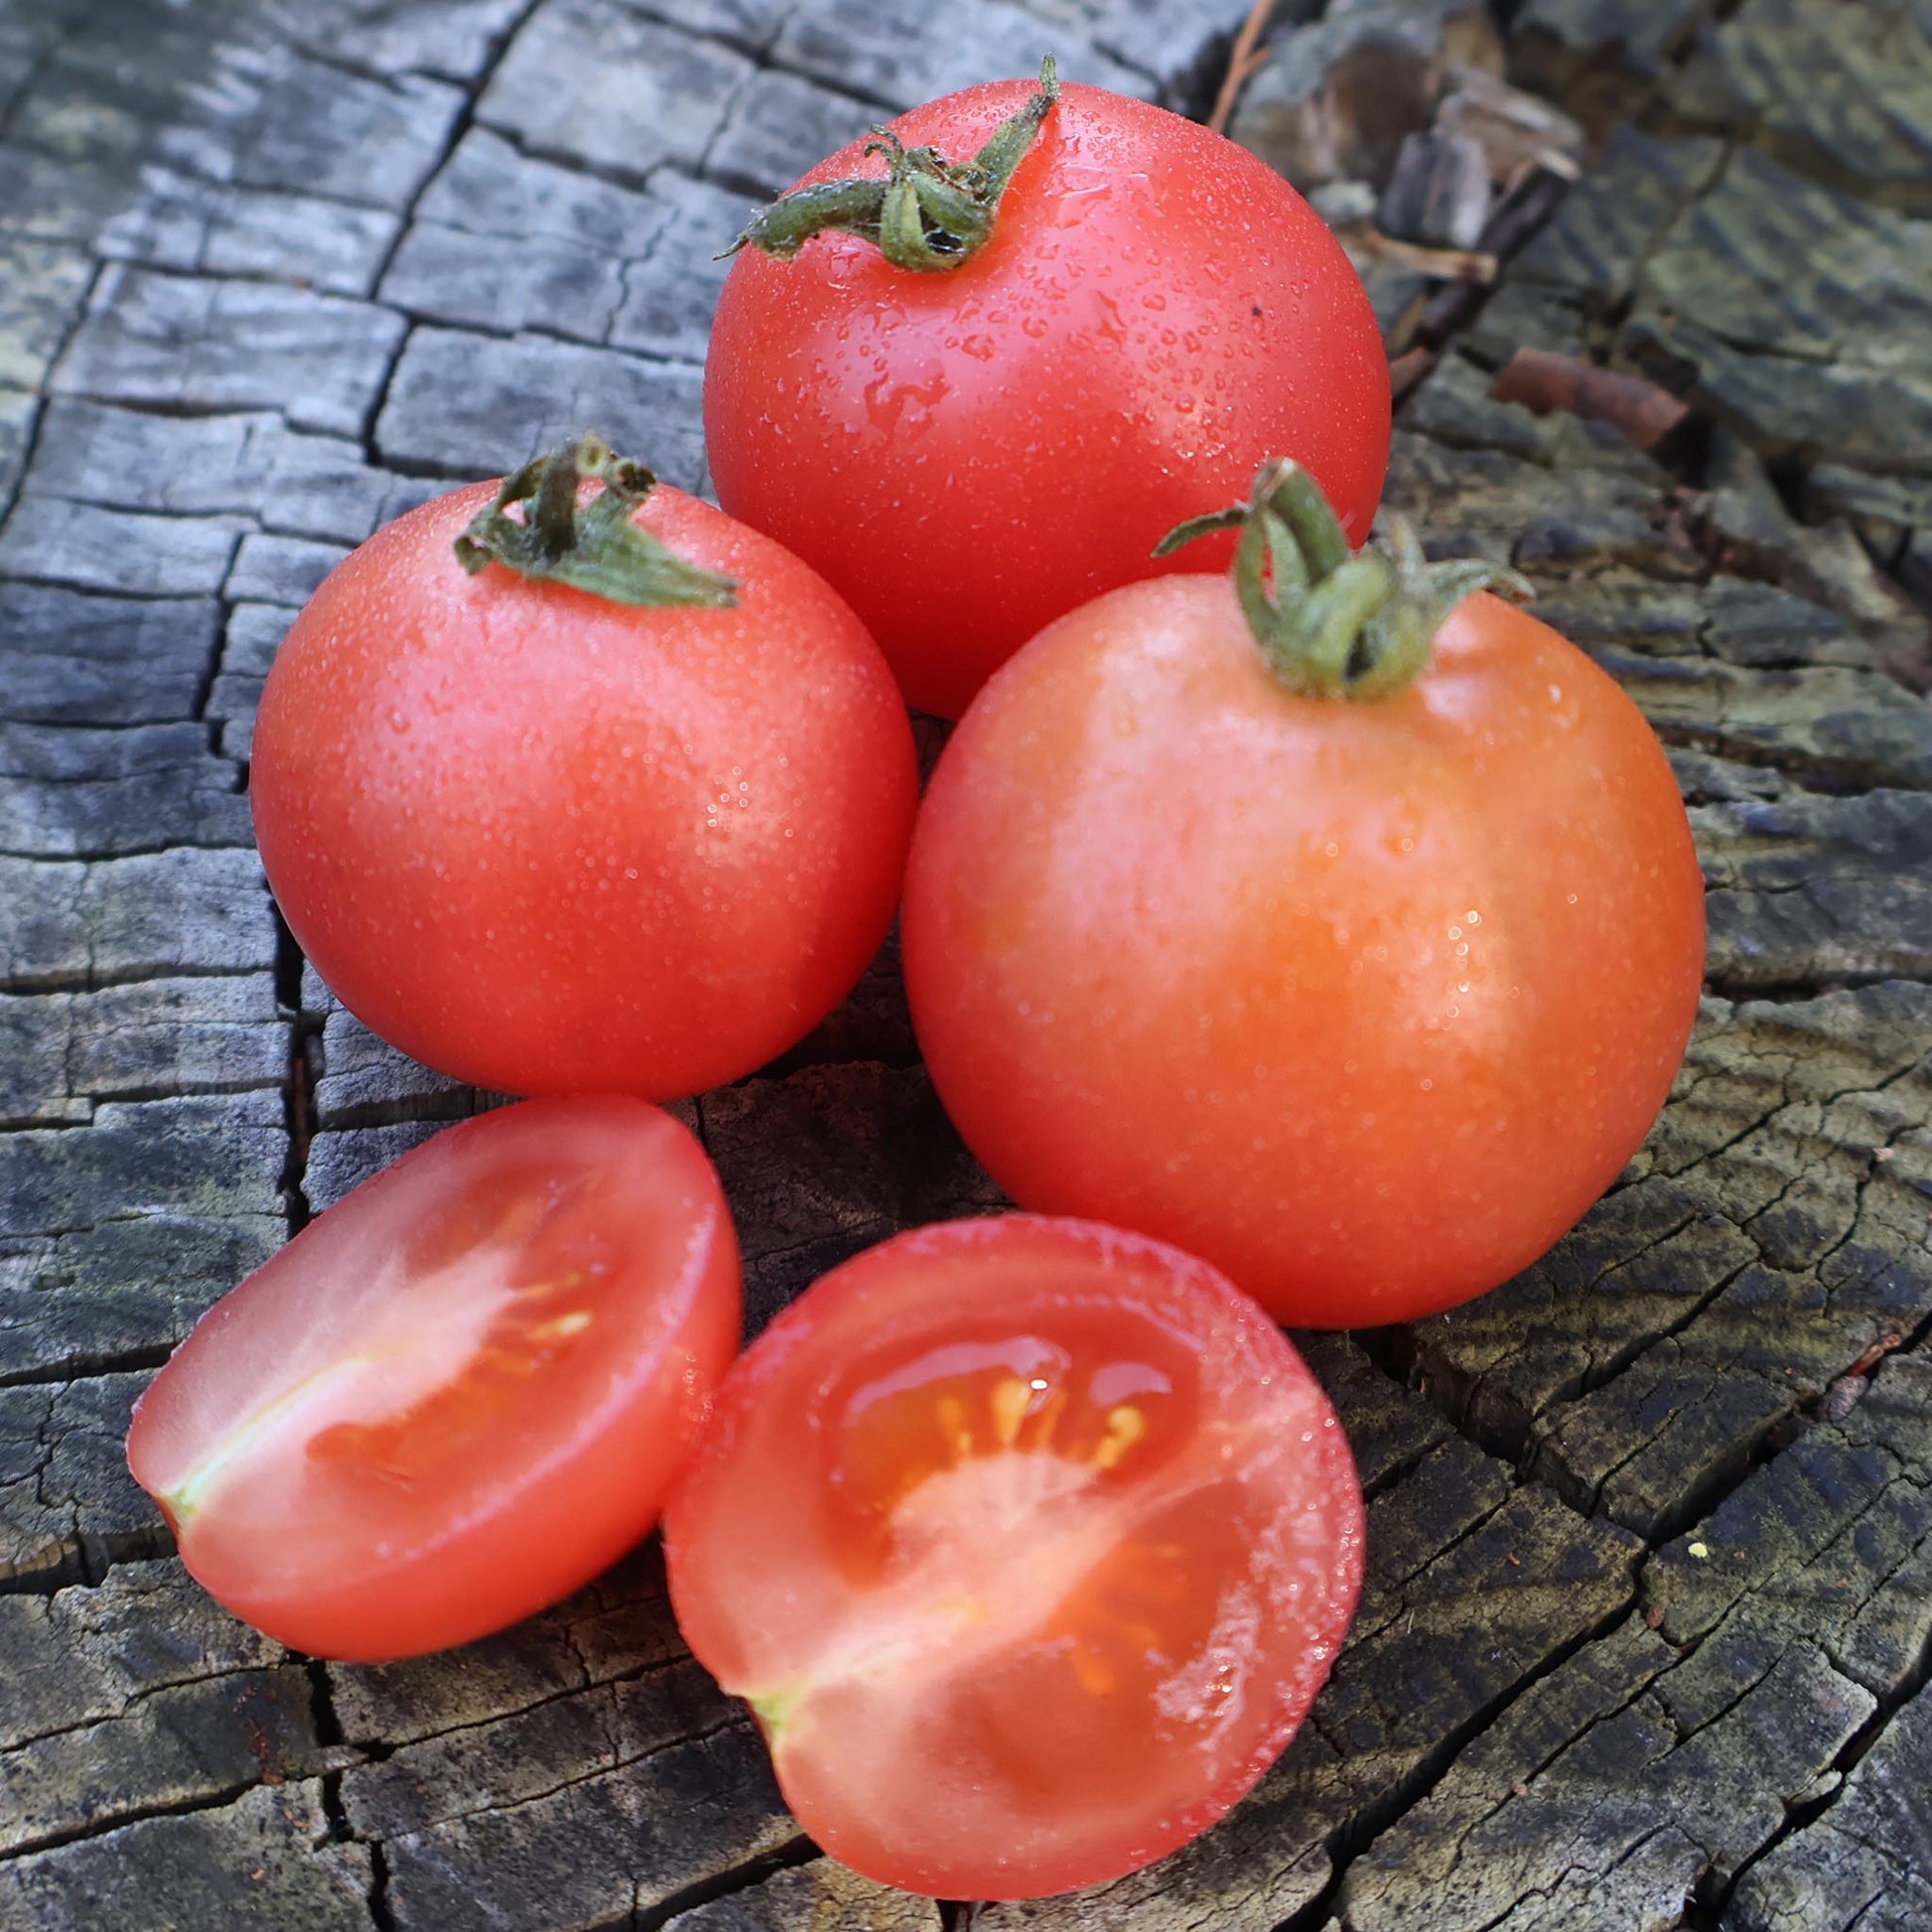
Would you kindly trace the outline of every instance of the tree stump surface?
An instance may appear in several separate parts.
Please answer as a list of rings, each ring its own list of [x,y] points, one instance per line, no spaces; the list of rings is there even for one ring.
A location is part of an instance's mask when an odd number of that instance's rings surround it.
[[[120,1456],[130,1401],[207,1305],[351,1184],[487,1099],[402,1061],[337,1007],[276,925],[251,847],[245,783],[252,706],[283,629],[322,573],[384,518],[589,423],[700,487],[699,372],[722,247],[753,204],[886,113],[1057,52],[1063,73],[1202,110],[1219,78],[1242,0],[952,0],[946,9],[820,0],[11,0],[0,15],[0,1925],[12,1932],[369,1928],[938,1932],[963,1912],[877,1888],[818,1856],[783,1810],[753,1726],[682,1649],[651,1548],[562,1606],[466,1651],[374,1669],[299,1659],[227,1618],[187,1578]],[[1434,315],[1434,367],[1402,404],[1388,491],[1442,553],[1511,558],[1540,585],[1542,611],[1623,681],[1671,749],[1711,889],[1710,994],[1672,1102],[1618,1186],[1548,1258],[1489,1298],[1403,1330],[1308,1342],[1354,1442],[1369,1499],[1369,1575],[1357,1626],[1309,1724],[1253,1796],[1195,1846],[1098,1892],[978,1912],[984,1932],[1903,1932],[1932,1925],[1932,745],[1924,599],[1932,593],[1932,13],[1923,0],[1334,0],[1323,22],[1285,5],[1274,100],[1311,60],[1353,59],[1370,16],[1476,36],[1589,129],[1588,165],[1485,301],[1391,274],[1373,284],[1384,317]],[[947,1127],[916,1058],[890,948],[843,1012],[776,1067],[689,1105],[738,1214],[756,1322],[838,1259],[905,1225],[1000,1201]],[[1650,457],[1606,428],[1491,400],[1493,374],[1525,345],[1644,371],[1693,403],[1695,434]]]

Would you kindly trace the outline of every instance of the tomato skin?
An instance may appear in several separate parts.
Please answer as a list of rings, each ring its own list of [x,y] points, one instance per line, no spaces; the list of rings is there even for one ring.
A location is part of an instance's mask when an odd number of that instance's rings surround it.
[[[1288,1323],[1355,1327],[1412,1318],[1470,1299],[1527,1266],[1590,1207],[1639,1144],[1665,1099],[1696,1014],[1704,950],[1703,886],[1679,792],[1655,736],[1614,682],[1546,624],[1484,593],[1459,604],[1437,635],[1433,663],[1410,688],[1383,702],[1322,701],[1290,694],[1270,677],[1226,579],[1194,577],[1136,587],[1097,602],[1046,630],[990,684],[942,755],[916,828],[902,918],[903,964],[914,1026],[939,1095],[971,1149],[1024,1206],[1106,1217],[1200,1252]]]
[[[1040,627],[1105,590],[1175,569],[1198,570],[1232,554],[1228,538],[1181,559],[1153,560],[1152,548],[1178,521],[1241,500],[1262,461],[1294,455],[1317,476],[1354,543],[1368,535],[1390,449],[1390,394],[1384,346],[1361,283],[1326,227],[1283,179],[1230,141],[1167,111],[1090,86],[1066,85],[1009,186],[990,240],[958,269],[924,273],[894,268],[873,244],[836,232],[815,236],[788,262],[744,249],[727,280],[714,322],[703,396],[707,442],[720,502],[812,562],[848,598],[882,644],[912,707],[956,719],[989,673]],[[1033,94],[1032,82],[969,87],[894,120],[902,140],[962,160]],[[856,142],[807,173],[800,185],[885,172]]]
[[[381,1036],[437,1070],[499,1092],[625,1091],[664,1100],[741,1077],[795,1042],[851,990],[894,915],[917,785],[909,727],[886,666],[858,621],[816,575],[767,539],[671,488],[654,489],[637,518],[683,556],[740,580],[737,609],[633,609],[491,565],[473,579],[456,564],[451,544],[495,488],[484,483],[436,499],[381,530],[334,571],[290,629],[263,691],[249,779],[265,872],[297,941],[344,1004]]]
[[[869,1877],[938,1897],[1027,1898],[1108,1881],[1167,1854],[1226,1813],[1280,1754],[1327,1674],[1357,1600],[1364,1552],[1361,1495],[1346,1442],[1325,1397],[1283,1334],[1215,1270],[1165,1245],[1089,1222],[1012,1215],[922,1227],[836,1268],[774,1321],[726,1377],[703,1444],[667,1505],[663,1534],[674,1609],[696,1656],[758,1711],[787,1802],[816,1843]],[[1034,1389],[1024,1420],[1001,1396]]]
[[[228,1610],[287,1645],[322,1657],[376,1662],[466,1643],[546,1606],[591,1580],[649,1532],[738,1344],[741,1301],[736,1240],[716,1173],[693,1137],[662,1110],[623,1096],[527,1101],[447,1129],[327,1210],[207,1313],[137,1402],[127,1449],[131,1472],[163,1505],[187,1568]]]

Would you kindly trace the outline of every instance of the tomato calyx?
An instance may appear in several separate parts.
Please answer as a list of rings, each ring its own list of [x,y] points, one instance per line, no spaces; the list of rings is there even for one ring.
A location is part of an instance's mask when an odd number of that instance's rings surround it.
[[[1259,471],[1249,502],[1186,520],[1168,534],[1152,553],[1162,557],[1206,534],[1240,530],[1232,580],[1244,614],[1276,679],[1291,690],[1312,697],[1372,700],[1394,696],[1427,667],[1440,624],[1463,598],[1487,588],[1521,604],[1535,595],[1530,584],[1514,570],[1473,558],[1430,563],[1406,520],[1385,513],[1375,545],[1355,554],[1320,485],[1310,472],[1290,459],[1279,459]]]
[[[817,184],[786,195],[758,213],[721,260],[752,244],[776,259],[790,260],[814,234],[834,229],[874,242],[893,265],[917,272],[949,272],[971,258],[991,235],[1005,190],[1060,93],[1055,61],[1050,55],[1042,62],[1038,89],[1020,110],[1002,122],[970,161],[950,164],[930,145],[908,149],[889,127],[878,127],[864,153],[883,156],[889,170],[886,179],[864,178]]]
[[[457,560],[473,576],[494,561],[527,578],[560,583],[627,606],[730,608],[736,605],[736,582],[680,558],[633,518],[656,483],[656,475],[640,463],[618,457],[600,436],[589,433],[524,466],[503,482],[493,502],[478,514],[454,544]],[[584,501],[580,485],[589,480],[603,486]],[[529,502],[529,512],[520,518],[508,514],[511,505]]]

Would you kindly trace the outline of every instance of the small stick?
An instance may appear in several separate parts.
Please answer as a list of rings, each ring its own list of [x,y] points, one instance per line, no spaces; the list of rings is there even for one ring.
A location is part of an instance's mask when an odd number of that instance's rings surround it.
[[[1228,69],[1206,124],[1210,131],[1224,134],[1235,104],[1243,87],[1269,59],[1266,50],[1259,50],[1258,45],[1272,15],[1275,0],[1255,0],[1231,51]]]
[[[1847,1376],[1866,1376],[1885,1354],[1903,1345],[1903,1335],[1895,1331],[1886,1334],[1863,1351],[1844,1373]]]
[[[1426,347],[1416,346],[1391,359],[1389,372],[1393,399],[1399,401],[1434,369],[1439,358],[1437,352]]]
[[[1391,237],[1372,227],[1348,232],[1348,242],[1426,276],[1451,282],[1485,285],[1494,282],[1499,266],[1497,255],[1484,251],[1426,246]]]
[[[1519,346],[1508,366],[1494,379],[1489,392],[1491,400],[1520,403],[1541,416],[1557,410],[1615,427],[1638,449],[1652,449],[1690,413],[1682,400],[1643,378],[1598,367],[1580,358],[1545,350]]]

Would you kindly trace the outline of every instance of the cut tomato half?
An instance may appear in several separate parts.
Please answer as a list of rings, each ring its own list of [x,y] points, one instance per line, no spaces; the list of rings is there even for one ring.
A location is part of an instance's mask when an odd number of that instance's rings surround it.
[[[673,1602],[694,1654],[759,1713],[787,1801],[820,1846],[870,1877],[940,1897],[1034,1897],[1117,1877],[1173,1850],[1226,1812],[1283,1749],[1325,1676],[1353,1610],[1363,1562],[1361,1497],[1348,1448],[1327,1400],[1282,1332],[1216,1271],[1163,1244],[1088,1223],[1018,1215],[942,1225],[894,1239],[834,1271],[774,1322],[725,1379],[703,1447],[674,1490],[664,1523]]]
[[[718,1177],[693,1136],[662,1110],[632,1098],[528,1101],[444,1131],[332,1207],[208,1312],[138,1402],[127,1448],[131,1472],[161,1502],[189,1571],[229,1610],[285,1643],[327,1657],[383,1660],[463,1643],[543,1607],[592,1578],[650,1530],[739,1339],[740,1286],[736,1245]]]

